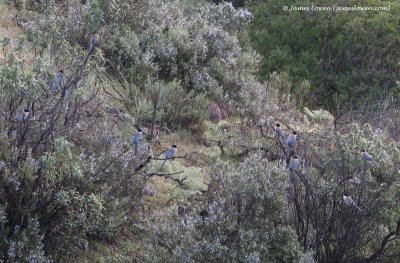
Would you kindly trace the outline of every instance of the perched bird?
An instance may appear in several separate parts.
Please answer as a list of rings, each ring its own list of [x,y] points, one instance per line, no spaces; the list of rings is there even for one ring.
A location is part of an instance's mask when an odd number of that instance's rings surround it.
[[[166,153],[165,156],[165,158],[171,158],[174,156],[177,151],[177,147],[176,145],[172,145]],[[165,159],[163,163],[160,168],[161,169],[167,161],[167,159]]]
[[[30,113],[28,109],[24,109],[24,112],[18,115],[17,117],[17,121],[24,121],[28,118],[29,114]]]
[[[89,53],[93,52],[96,47],[97,47],[100,40],[99,34],[98,36],[96,33],[93,33],[90,41]]]
[[[282,139],[283,142],[285,142],[284,136],[284,132],[283,132],[282,128],[281,128],[279,123],[276,123],[275,128],[275,132],[278,137]]]
[[[362,149],[360,153],[361,156],[364,160],[372,162],[375,166],[380,167],[380,166],[375,160],[374,162],[374,158],[363,149]]]
[[[362,213],[363,211],[363,210],[357,206],[351,196],[350,196],[346,194],[344,195],[343,196],[343,200],[345,204],[345,205],[349,206],[353,206],[360,210]]]
[[[293,131],[288,137],[286,142],[287,146],[287,156],[289,156],[293,148],[294,143],[295,144],[297,137],[297,132],[295,131]]]
[[[52,91],[56,91],[59,87],[61,83],[63,80],[64,76],[64,72],[63,70],[59,70],[59,72],[55,77],[54,81],[52,85]]]
[[[135,155],[137,155],[138,151],[138,147],[139,145],[138,144],[140,140],[141,142],[142,138],[142,133],[143,133],[141,129],[138,129],[136,133],[133,137],[132,140],[135,146]]]
[[[294,156],[290,158],[289,167],[289,178],[291,182],[293,182],[295,178],[295,176],[294,171],[298,168],[300,164],[299,160],[297,156]]]
[[[361,184],[362,181],[357,177],[349,176],[351,177],[347,177],[346,179],[349,183],[358,185]]]

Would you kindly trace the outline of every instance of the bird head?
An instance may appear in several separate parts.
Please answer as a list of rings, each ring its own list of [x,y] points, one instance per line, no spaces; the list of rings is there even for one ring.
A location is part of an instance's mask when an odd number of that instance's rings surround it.
[[[24,109],[24,113],[27,114],[29,113],[29,110],[28,109]]]
[[[59,73],[62,74],[65,72],[63,70],[59,70]]]
[[[280,127],[280,124],[278,123],[276,123],[276,127]]]
[[[172,149],[173,148],[177,149],[177,146],[176,145],[172,145]]]
[[[297,132],[295,131],[293,131],[292,134],[297,135]]]
[[[138,132],[142,132],[142,129],[137,129]]]

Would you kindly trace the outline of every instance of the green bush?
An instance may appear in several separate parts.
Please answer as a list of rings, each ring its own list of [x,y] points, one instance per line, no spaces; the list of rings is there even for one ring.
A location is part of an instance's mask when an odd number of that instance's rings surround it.
[[[176,128],[187,128],[195,124],[201,123],[208,118],[208,113],[207,109],[208,101],[204,94],[198,95],[197,96],[192,92],[186,92],[178,81],[169,82],[159,81],[153,82],[148,79],[142,90],[134,86],[130,86],[129,93],[125,96],[130,99],[126,105],[132,116],[138,116],[140,117],[136,120],[141,123],[151,123],[154,116],[157,123],[166,123],[168,126]]]
[[[29,220],[27,227],[23,231],[20,226],[16,226],[14,233],[12,237],[9,241],[8,258],[7,262],[14,263],[23,262],[48,263],[53,262],[46,258],[44,253],[42,241],[43,237],[40,232],[39,224],[37,218],[33,218]]]
[[[398,33],[400,29],[398,24],[399,16],[397,11],[400,7],[397,1],[346,0],[339,3],[335,0],[325,1],[280,1],[278,5],[274,0],[265,0],[261,1],[250,1],[249,9],[254,13],[254,19],[250,27],[250,33],[255,49],[263,55],[264,59],[261,70],[263,77],[275,71],[288,73],[296,86],[305,80],[310,81],[311,89],[318,99],[315,103],[319,106],[323,106],[335,109],[339,106],[346,109],[363,105],[368,102],[376,100],[384,92],[396,92],[395,82],[398,77],[397,56],[395,47],[399,45]],[[285,11],[282,6],[308,7],[315,6],[374,7],[379,6],[390,7],[390,11]]]
[[[280,223],[280,216],[286,208],[285,201],[285,193],[286,177],[281,175],[286,173],[264,160],[258,155],[254,155],[245,160],[242,164],[231,164],[220,162],[214,166],[207,195],[203,204],[189,211],[182,217],[177,216],[175,211],[171,211],[156,218],[156,224],[149,226],[151,232],[152,250],[150,254],[151,262],[272,262],[314,262],[308,254],[302,252],[293,229]]]
[[[94,238],[112,240],[126,223],[138,216],[136,204],[140,202],[146,178],[134,172],[136,167],[147,157],[143,148],[141,156],[134,157],[132,148],[125,143],[131,141],[121,132],[122,128],[103,114],[105,106],[99,96],[100,83],[95,81],[97,74],[102,72],[101,54],[85,60],[85,54],[65,44],[66,48],[50,55],[58,58],[64,63],[57,65],[65,71],[64,79],[57,89],[52,89],[55,68],[54,59],[47,60],[48,50],[39,52],[32,63],[26,63],[24,53],[11,50],[6,51],[6,64],[0,66],[0,225],[0,232],[3,237],[0,242],[1,260],[13,262],[33,261],[38,262],[47,262],[43,256],[45,252],[57,261],[67,260],[71,254],[88,249],[89,241]],[[30,112],[26,119],[17,120],[17,116],[27,108]]]
[[[358,260],[367,261],[383,260],[387,255],[397,254],[396,233],[400,226],[398,219],[398,210],[393,202],[397,202],[398,195],[399,179],[397,167],[400,161],[400,153],[397,147],[397,143],[390,138],[381,129],[372,129],[370,125],[360,125],[353,123],[346,125],[335,125],[334,117],[324,110],[312,111],[306,109],[309,123],[304,126],[309,132],[304,131],[301,135],[301,140],[296,147],[296,154],[301,155],[302,169],[296,176],[296,185],[289,196],[289,201],[292,205],[291,212],[288,220],[295,230],[304,249],[315,251],[315,259],[319,262],[353,262]],[[360,155],[361,148],[367,150],[382,167],[376,167],[370,162],[363,161]],[[342,202],[343,195],[350,195],[362,211],[354,207],[348,207]],[[347,177],[356,177],[362,180],[360,184],[351,183]]]
[[[126,86],[139,87],[141,102],[133,101],[125,104],[139,105],[147,112],[146,101],[152,101],[151,94],[146,94],[145,83],[150,79],[155,82],[168,82],[178,81],[181,85],[172,98],[183,103],[175,108],[171,106],[163,112],[169,117],[161,118],[175,127],[181,126],[184,121],[201,123],[205,115],[206,97],[215,99],[219,95],[236,93],[245,88],[247,79],[257,74],[258,62],[245,37],[246,27],[252,16],[247,10],[236,10],[229,2],[218,5],[209,4],[199,8],[196,13],[189,16],[185,15],[184,9],[178,2],[146,1],[107,1],[97,0],[84,7],[77,1],[72,1],[69,5],[70,11],[60,15],[55,11],[51,14],[38,14],[34,22],[27,24],[25,28],[29,35],[41,33],[47,41],[42,44],[51,42],[58,49],[63,40],[72,44],[77,42],[87,49],[90,33],[95,30],[102,36],[100,47],[107,60],[108,72],[121,82],[123,87],[115,86],[116,92],[127,93],[131,99],[137,92]],[[144,115],[138,117],[145,120],[148,116]],[[60,40],[49,36],[60,36]]]

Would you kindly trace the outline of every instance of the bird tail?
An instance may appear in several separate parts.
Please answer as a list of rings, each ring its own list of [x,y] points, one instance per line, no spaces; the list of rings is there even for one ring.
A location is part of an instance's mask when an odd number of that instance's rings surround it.
[[[294,169],[293,171],[293,169],[289,169],[289,178],[290,182],[292,182],[293,183],[295,179]]]
[[[94,45],[95,44],[91,43],[89,49],[89,53],[91,53],[94,49]]]
[[[279,139],[282,145],[285,146],[286,146],[286,142],[284,136],[285,135],[283,135],[279,137]]]
[[[135,157],[138,153],[138,143],[137,142],[133,143],[135,144]]]
[[[362,209],[353,203],[353,207],[354,205],[359,211],[364,212]]]
[[[165,160],[164,161],[161,166],[160,169],[162,169],[162,168],[167,161],[167,159]]]
[[[380,168],[381,167],[376,161],[372,160],[372,162],[376,167]]]

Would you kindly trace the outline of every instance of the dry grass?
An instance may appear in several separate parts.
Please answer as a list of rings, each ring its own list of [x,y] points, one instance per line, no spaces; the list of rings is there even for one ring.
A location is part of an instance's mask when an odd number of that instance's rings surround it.
[[[18,27],[13,19],[15,16],[15,12],[11,10],[1,1],[0,2],[0,36],[10,38],[11,42],[11,45],[14,45],[20,34],[22,34],[22,30]],[[1,50],[0,55],[0,60],[4,58],[3,53]]]
[[[16,11],[11,9],[1,0],[0,1],[0,40],[3,38],[10,38],[10,44],[9,49],[13,49],[15,46],[20,36],[23,35],[23,30],[19,27],[17,25],[15,21]],[[34,54],[30,51],[29,44],[27,44],[28,46],[24,49],[23,54],[25,58],[25,62],[29,65],[33,64],[34,58]],[[4,54],[2,49],[0,46],[0,64],[4,63]]]
[[[166,173],[174,173],[182,171],[184,173],[172,176],[178,179],[186,178],[185,181],[186,186],[183,190],[177,183],[170,180],[159,177],[152,178],[149,183],[150,188],[155,189],[158,194],[154,197],[149,197],[147,200],[147,204],[151,211],[159,211],[169,207],[173,206],[178,202],[185,202],[187,198],[199,194],[199,190],[205,190],[208,181],[207,170],[209,163],[206,164],[201,158],[192,152],[199,152],[204,151],[207,147],[198,144],[193,137],[183,134],[176,133],[178,134],[164,135],[161,139],[162,145],[167,147],[172,144],[178,144],[178,156],[183,156],[187,154],[188,158],[178,159],[172,160],[167,162],[164,167],[160,170],[159,169],[163,161],[152,161],[150,165],[153,165],[157,172]],[[159,148],[159,152],[156,148],[153,155],[163,158],[164,154]]]

